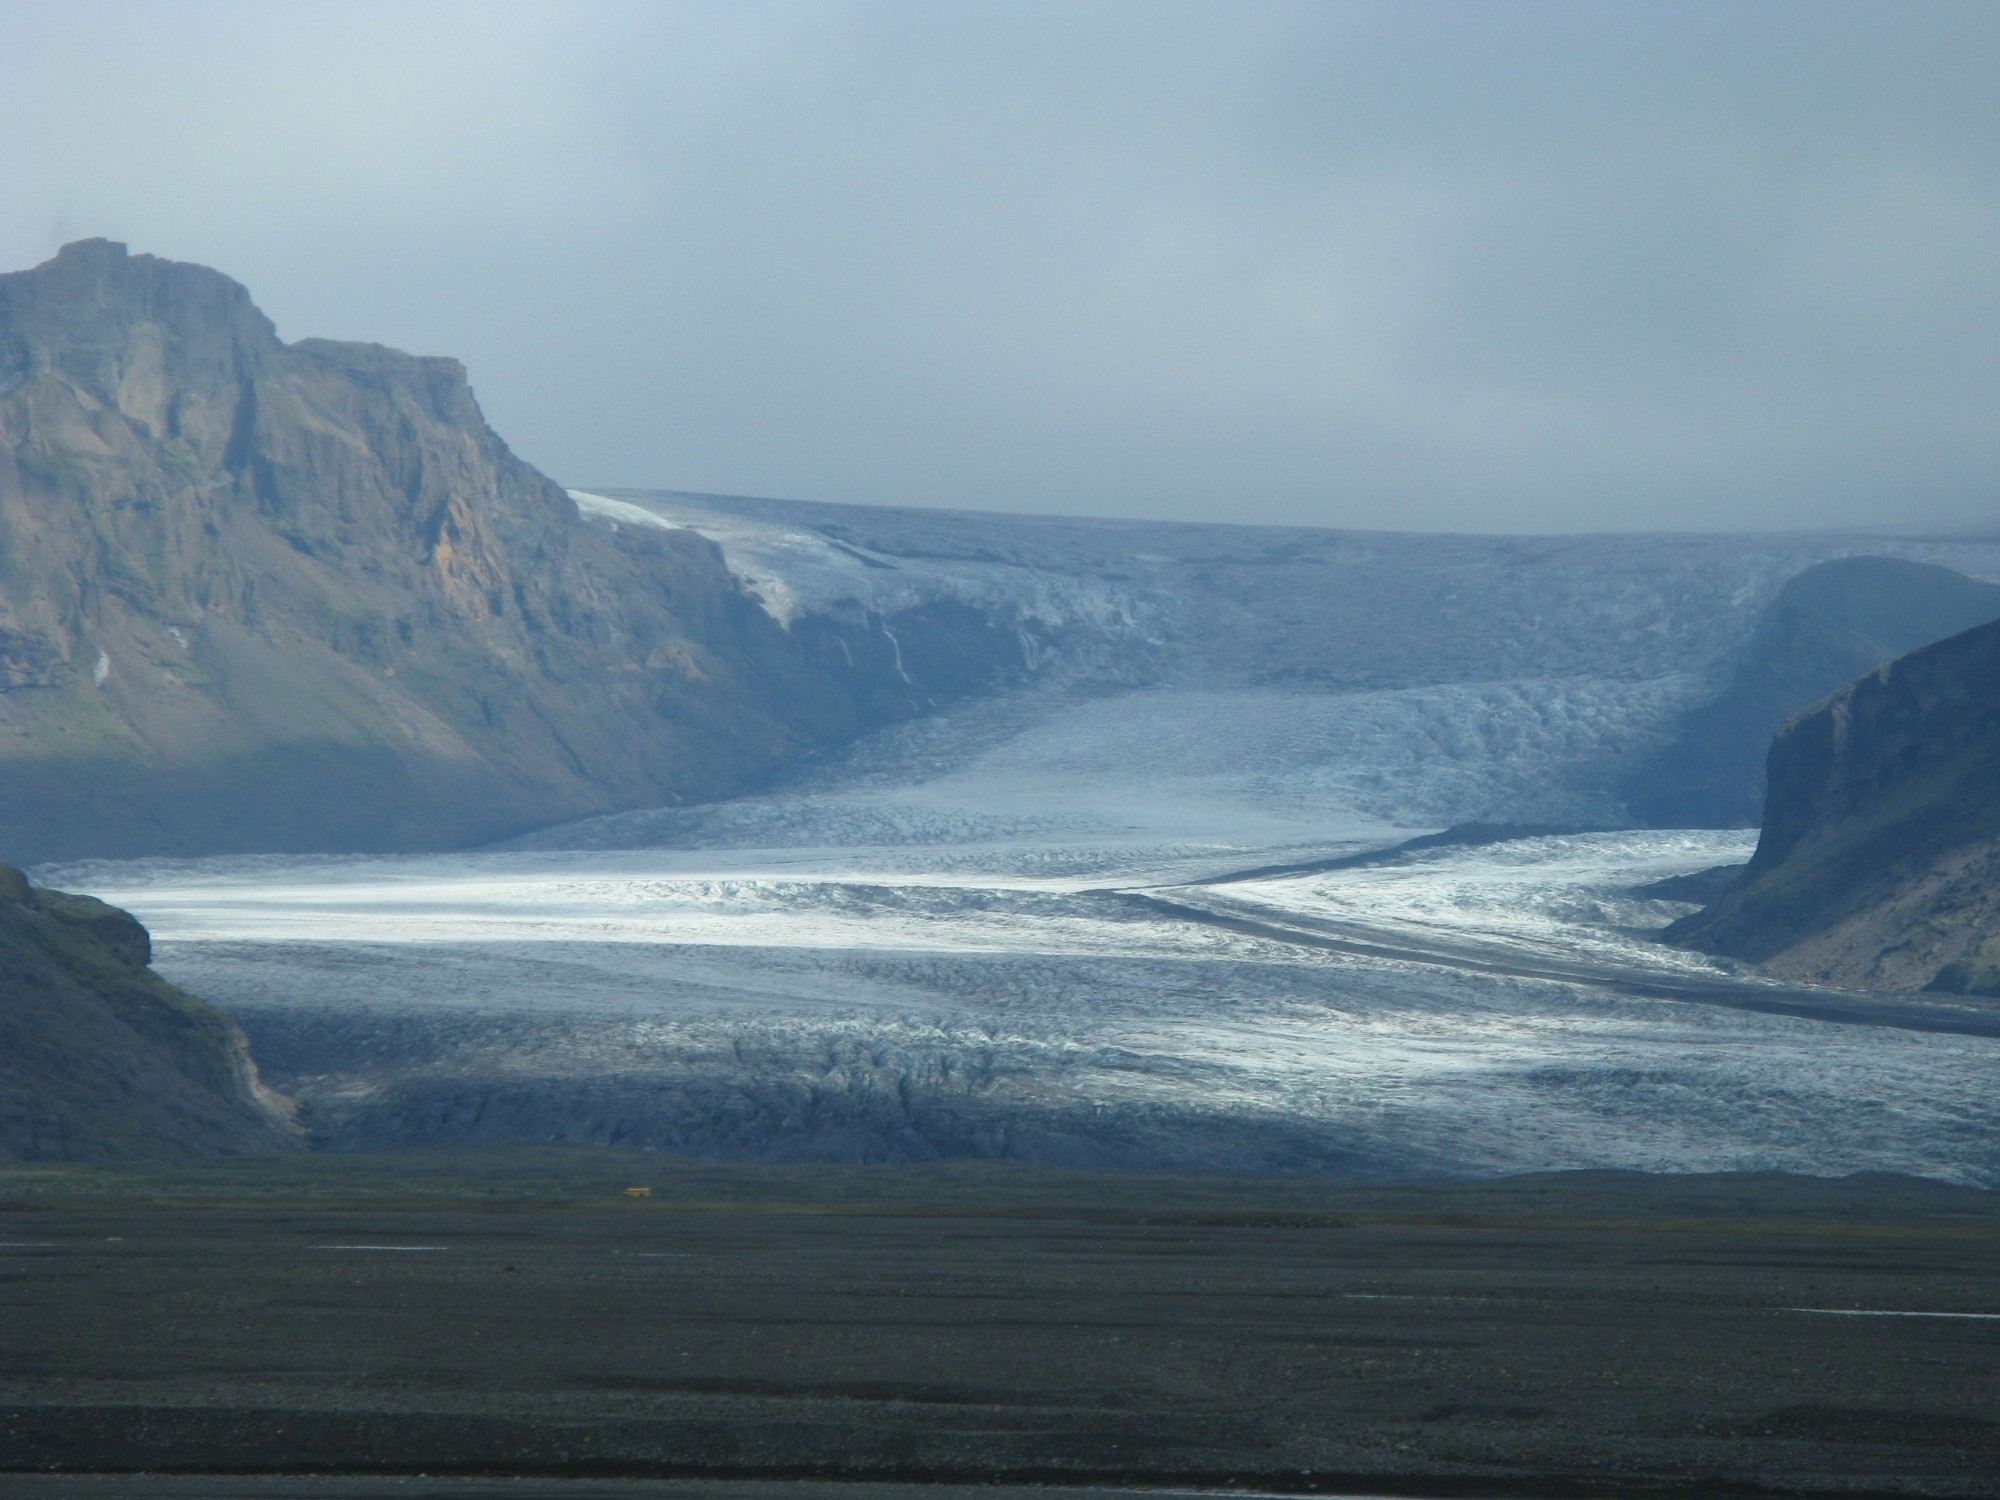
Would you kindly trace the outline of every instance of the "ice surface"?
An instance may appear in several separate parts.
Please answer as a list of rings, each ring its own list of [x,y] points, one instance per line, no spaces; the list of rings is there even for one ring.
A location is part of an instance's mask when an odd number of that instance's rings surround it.
[[[911,558],[849,541],[785,512],[705,502],[707,497],[648,495],[639,500],[571,490],[581,514],[599,522],[692,528],[719,545],[730,568],[773,617],[787,626],[800,615],[850,605],[885,616],[945,598],[1033,619],[1053,634],[1078,626],[1099,637],[1139,644],[1159,628],[1155,617],[1164,603],[1140,583],[1094,558],[1071,560],[1071,566],[1048,566],[1048,559],[1011,560],[982,547],[960,556],[960,548]],[[846,512],[847,507],[804,508]]]
[[[1743,834],[1638,833],[1530,840],[1490,849],[1445,849],[1393,866],[1215,884],[1203,880],[1269,850],[1132,848],[1125,870],[1110,845],[1071,855],[1088,873],[1051,874],[1010,847],[512,852],[414,859],[215,860],[70,870],[155,928],[161,971],[237,1013],[268,1067],[336,1144],[514,1138],[612,1140],[730,1156],[873,1159],[976,1152],[1105,1165],[1469,1174],[1575,1166],[1911,1171],[1961,1181],[2000,1182],[1994,1040],[1803,1020],[1454,966],[1464,951],[1557,957],[1611,974],[1714,972],[1714,966],[1633,935],[1683,908],[1629,896],[1632,884],[1748,855]],[[1354,956],[1178,918],[1132,901],[1137,893],[1313,931],[1331,923],[1437,948],[1439,963]]]
[[[638,516],[708,535],[778,618],[857,608],[881,616],[947,598],[1032,627],[1038,681],[1023,692],[952,708],[942,719],[879,737],[792,791],[710,809],[606,821],[531,841],[538,845],[949,842],[1145,830],[1170,840],[1202,827],[1250,819],[1262,839],[1283,822],[1419,828],[1472,820],[1614,824],[1625,820],[1618,789],[1684,710],[1717,685],[1761,610],[1787,578],[1816,561],[1860,552],[1913,557],[2000,580],[2000,543],[1846,534],[1749,536],[1438,537],[929,512],[624,490],[610,497],[577,492],[578,505],[601,519]]]
[[[1690,691],[1685,677],[1634,683],[1576,678],[1315,693],[1289,688],[1154,687],[1105,693],[1033,692],[951,708],[935,718],[883,732],[766,794],[701,807],[616,815],[529,836],[517,844],[537,848],[824,846],[993,842],[1078,848],[1105,843],[1205,843],[1237,848],[1393,839],[1393,833],[1475,820],[1609,824],[1623,819],[1614,788],[1627,757]]]
[[[850,605],[884,614],[944,597],[1032,621],[1115,675],[1123,652],[1128,676],[1229,686],[1388,687],[1589,677],[1631,682],[1714,667],[1786,579],[1814,562],[1857,554],[1893,555],[1942,564],[1981,578],[2000,579],[2000,542],[1859,534],[1477,537],[1109,521],[834,505],[665,492],[617,491],[608,496],[577,495],[580,507],[603,520],[613,503],[707,535],[780,620]]]
[[[1050,650],[1025,685],[874,734],[750,798],[596,819],[483,852],[406,858],[272,857],[77,865],[36,875],[131,908],[153,929],[161,972],[238,1016],[266,1070],[332,1145],[519,1139],[617,1142],[735,1157],[874,1160],[975,1153],[1099,1165],[1454,1175],[1560,1168],[1895,1170],[2000,1185],[2000,1040],[1756,1011],[1757,982],[1648,939],[1683,907],[1631,895],[1639,883],[1748,857],[1747,832],[1588,832],[1410,855],[1371,866],[1229,879],[1373,846],[1464,819],[1613,825],[1620,774],[1709,683],[1784,577],[1823,556],[1888,551],[2000,577],[2000,548],[1888,538],[1427,538],[921,514],[624,492],[576,500],[601,525],[686,525],[713,537],[781,621],[823,608],[893,612],[948,597],[1034,622]]]

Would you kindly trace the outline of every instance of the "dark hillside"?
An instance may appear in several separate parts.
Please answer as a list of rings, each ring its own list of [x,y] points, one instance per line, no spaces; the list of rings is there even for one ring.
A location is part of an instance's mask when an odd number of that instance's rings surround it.
[[[132,916],[91,898],[32,887],[17,869],[0,865],[0,1159],[29,1160],[261,1153],[288,1149],[298,1143],[279,1099],[259,1085],[241,1033],[221,1014],[151,973],[149,934]]]
[[[1770,796],[1760,844],[1740,889],[1668,930],[1670,941],[1765,963],[1787,975],[1849,985],[1996,992],[1990,942],[2000,931],[2000,621],[1924,648],[1871,673],[1785,726],[1769,752]]]

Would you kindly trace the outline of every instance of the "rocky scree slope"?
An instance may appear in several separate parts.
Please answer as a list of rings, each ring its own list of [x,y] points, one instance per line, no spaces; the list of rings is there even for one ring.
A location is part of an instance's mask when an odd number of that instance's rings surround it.
[[[0,845],[26,863],[79,855],[453,847],[596,811],[726,796],[790,757],[910,707],[815,671],[793,637],[745,594],[714,546],[691,531],[586,525],[563,489],[515,457],[484,422],[460,364],[363,344],[281,340],[241,286],[212,270],[143,256],[102,240],[74,243],[41,267],[0,277]]]
[[[1712,906],[1667,929],[1668,941],[1762,963],[1787,976],[1846,985],[2000,995],[2000,675],[2000,622],[1993,622],[1916,651],[1869,674],[1787,724],[1771,746],[1767,811],[1758,848],[1741,885]]]
[[[151,973],[148,931],[128,914],[91,898],[32,887],[20,871],[0,864],[0,1159],[29,1160],[258,1153],[291,1149],[300,1143],[284,1101],[260,1085],[241,1032],[221,1014]]]

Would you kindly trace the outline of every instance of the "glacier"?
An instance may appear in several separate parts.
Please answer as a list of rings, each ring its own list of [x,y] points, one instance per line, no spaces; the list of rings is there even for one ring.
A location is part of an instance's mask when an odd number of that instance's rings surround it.
[[[1399,536],[915,512],[629,491],[577,492],[594,525],[684,525],[711,537],[768,610],[788,624],[839,614],[873,629],[946,599],[1021,632],[1019,668],[1004,682],[877,731],[732,802],[618,813],[468,853],[400,857],[278,856],[78,863],[35,876],[128,907],[153,929],[160,972],[230,1010],[321,1142],[336,1148],[511,1140],[591,1141],[739,1159],[890,1161],[972,1154],[1108,1167],[1470,1176],[1563,1167],[1904,1173],[2000,1184],[2000,1028],[1982,1013],[1807,993],[1650,941],[1685,906],[1635,893],[1654,879],[1748,858],[1752,831],[1624,829],[1619,776],[1716,682],[1776,587],[1809,563],[1856,552],[1895,553],[2000,578],[2000,544],[1872,536],[1484,538]],[[1346,860],[1469,819],[1550,826],[1534,836]]]

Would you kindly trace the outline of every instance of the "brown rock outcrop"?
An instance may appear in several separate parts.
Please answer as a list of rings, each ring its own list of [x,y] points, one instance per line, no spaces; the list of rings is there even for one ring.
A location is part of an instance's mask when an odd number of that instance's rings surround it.
[[[1759,845],[1742,884],[1718,903],[1668,928],[1667,940],[1759,962],[1787,976],[1855,986],[1993,992],[1991,942],[2000,932],[2000,621],[1975,628],[1888,663],[1790,721],[1770,749],[1768,806]]]
[[[799,750],[852,733],[858,721],[851,693],[809,669],[795,641],[748,598],[711,544],[691,532],[588,527],[562,489],[514,456],[485,423],[457,362],[316,339],[285,345],[240,285],[217,273],[89,240],[33,270],[0,277],[0,845],[15,859],[225,850],[400,849],[454,847],[593,812],[719,796],[744,787]]]

